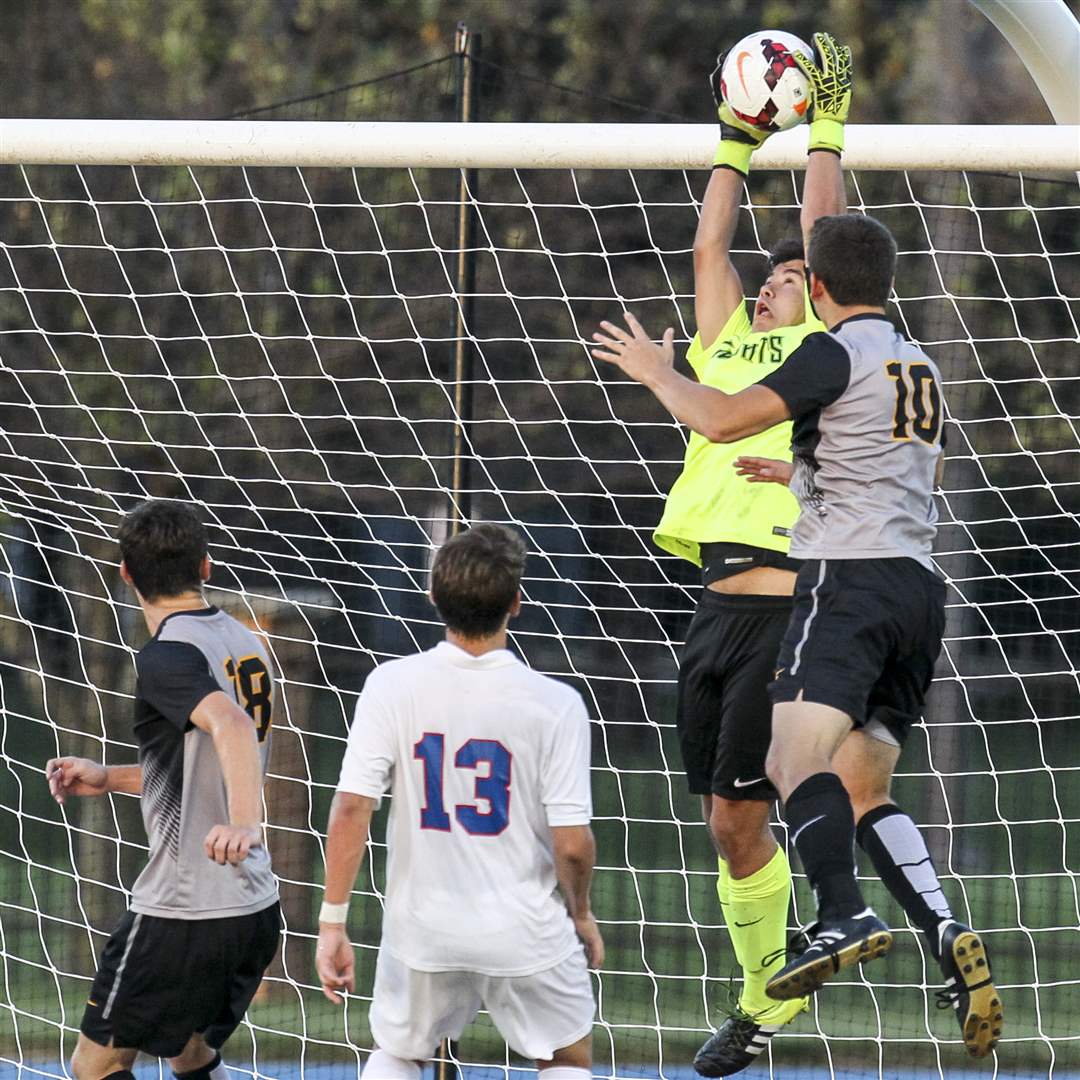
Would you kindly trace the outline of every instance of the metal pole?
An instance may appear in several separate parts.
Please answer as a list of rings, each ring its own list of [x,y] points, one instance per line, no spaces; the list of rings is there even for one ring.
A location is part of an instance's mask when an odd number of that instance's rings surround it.
[[[450,536],[456,535],[471,521],[471,469],[472,453],[470,429],[473,412],[473,345],[467,338],[473,323],[476,269],[475,244],[476,222],[472,202],[477,193],[477,171],[463,168],[460,172],[456,237],[457,257],[455,269],[456,304],[454,314],[454,413],[453,458],[450,497]],[[463,124],[476,120],[475,60],[481,49],[481,36],[471,32],[464,22],[458,22],[455,35],[457,120]],[[459,1080],[459,1071],[453,1062],[454,1043],[444,1038],[440,1043],[435,1069],[435,1080]]]
[[[473,412],[473,388],[474,346],[468,338],[473,322],[476,269],[475,243],[476,223],[472,202],[477,195],[477,173],[475,169],[463,169],[460,173],[456,234],[457,256],[455,270],[456,299],[453,330],[454,352],[454,410],[453,459],[451,480],[450,535],[457,535],[471,520],[471,475],[472,453],[470,429]],[[455,46],[457,69],[457,119],[464,124],[476,120],[475,59],[480,54],[481,36],[470,31],[464,23],[458,23]]]

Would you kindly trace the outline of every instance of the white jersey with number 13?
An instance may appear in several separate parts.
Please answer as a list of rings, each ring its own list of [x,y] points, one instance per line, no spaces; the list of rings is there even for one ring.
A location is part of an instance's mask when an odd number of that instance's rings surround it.
[[[582,698],[574,689],[531,670],[506,649],[475,657],[445,641],[432,650],[383,664],[370,674],[358,701],[337,790],[379,799],[389,788],[392,801],[387,837],[389,850],[382,946],[411,968],[422,971],[466,970],[494,976],[526,976],[555,966],[581,947],[557,887],[551,828],[590,824],[589,723]]]

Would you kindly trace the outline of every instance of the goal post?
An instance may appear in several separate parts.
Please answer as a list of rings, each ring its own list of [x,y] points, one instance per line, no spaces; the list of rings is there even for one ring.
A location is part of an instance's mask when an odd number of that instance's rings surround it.
[[[693,333],[692,240],[716,136],[712,125],[492,125],[0,120],[0,1076],[63,1077],[96,959],[145,857],[145,833],[132,797],[50,802],[41,771],[58,752],[132,762],[133,653],[146,639],[137,608],[117,578],[116,523],[146,496],[193,502],[211,530],[211,599],[264,635],[282,682],[265,804],[268,842],[281,883],[285,928],[281,952],[228,1052],[228,1064],[251,1078],[345,1080],[371,1050],[367,1019],[385,868],[384,809],[351,908],[360,984],[344,1010],[323,999],[312,969],[326,819],[356,694],[374,665],[434,643],[441,632],[425,596],[431,553],[453,524],[455,435],[467,431],[471,515],[519,528],[531,550],[512,645],[528,663],[581,689],[593,720],[593,780],[599,860],[593,896],[610,955],[597,980],[596,1076],[690,1080],[692,1053],[720,1017],[735,962],[721,924],[711,843],[681,770],[674,727],[674,673],[698,590],[694,568],[655,549],[650,537],[685,450],[685,433],[646,391],[591,361],[588,340],[598,321],[631,309],[656,336],[670,324],[683,350]],[[949,586],[946,639],[927,713],[906,746],[894,792],[925,834],[955,912],[987,934],[1008,1015],[997,1075],[1080,1077],[1080,889],[1080,681],[1080,450],[1077,355],[1080,338],[1080,128],[849,128],[845,164],[849,207],[881,218],[897,237],[900,254],[891,315],[940,365],[951,429],[935,559]],[[953,1017],[934,1008],[939,974],[923,943],[863,864],[867,896],[898,931],[889,959],[835,981],[768,1049],[774,1074],[801,1080],[973,1077]],[[732,253],[749,294],[764,278],[765,250],[798,227],[805,130],[774,137],[754,159]],[[526,1072],[483,1020],[458,1047],[468,1080],[516,1080]],[[476,169],[474,283],[468,314],[456,286],[462,169]],[[455,312],[473,356],[469,417],[454,390]],[[792,921],[807,921],[813,900],[798,873]]]
[[[1,119],[0,124],[0,164],[160,165],[427,168],[699,169],[711,167],[716,140],[715,124],[423,123],[406,122],[73,120]],[[845,167],[866,170],[1080,170],[1080,125],[1017,125],[997,127],[974,125],[847,125]],[[774,135],[754,156],[754,169],[800,169],[805,166],[807,132],[803,127]]]

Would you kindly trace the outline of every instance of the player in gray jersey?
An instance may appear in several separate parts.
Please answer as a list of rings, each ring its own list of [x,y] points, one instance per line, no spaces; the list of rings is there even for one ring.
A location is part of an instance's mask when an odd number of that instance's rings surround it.
[[[206,531],[190,507],[151,500],[128,514],[120,525],[121,577],[135,590],[152,638],[136,655],[135,733],[139,764],[105,766],[84,758],[60,757],[45,766],[51,793],[62,804],[68,795],[94,796],[116,791],[139,795],[150,848],[149,861],[133,887],[131,906],[105,946],[87,1003],[72,1064],[75,1080],[134,1080],[131,1070],[139,1050],[168,1060],[174,1072],[188,1080],[226,1080],[219,1049],[241,1021],[277,948],[280,926],[277,885],[261,835],[261,791],[267,761],[274,690],[269,660],[260,638],[206,601],[201,590],[210,573]]]
[[[804,561],[796,585],[795,604],[772,685],[773,735],[766,767],[785,804],[785,817],[818,902],[818,921],[801,934],[792,959],[769,979],[765,993],[780,1001],[815,991],[839,969],[887,953],[893,936],[864,901],[856,880],[853,847],[858,839],[886,885],[925,937],[946,978],[939,1003],[954,1006],[967,1050],[978,1058],[991,1052],[1001,1034],[1003,1012],[981,936],[954,919],[923,838],[912,821],[890,798],[891,778],[908,730],[920,717],[944,630],[945,589],[930,560],[936,517],[932,491],[940,479],[944,440],[940,375],[931,359],[900,336],[884,314],[897,260],[895,243],[883,225],[861,214],[819,218],[811,233],[807,259],[812,302],[830,332],[809,335],[781,368],[734,396],[685,378],[674,370],[671,329],[655,344],[630,314],[626,330],[605,321],[592,352],[650,388],[678,419],[714,442],[732,442],[792,418],[794,464],[743,457],[735,467],[752,481],[789,482],[801,505],[790,554]]]

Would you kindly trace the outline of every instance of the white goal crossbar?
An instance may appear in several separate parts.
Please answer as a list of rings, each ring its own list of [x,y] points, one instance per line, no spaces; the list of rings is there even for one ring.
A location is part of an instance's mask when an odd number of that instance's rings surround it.
[[[717,136],[715,124],[449,123],[0,119],[0,164],[251,166],[469,168],[540,168],[696,169],[710,166]],[[846,137],[845,167],[866,170],[962,169],[970,171],[1050,170],[1080,172],[1080,126],[848,125]],[[807,131],[804,126],[775,136],[754,156],[755,169],[799,169],[805,165]]]

